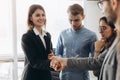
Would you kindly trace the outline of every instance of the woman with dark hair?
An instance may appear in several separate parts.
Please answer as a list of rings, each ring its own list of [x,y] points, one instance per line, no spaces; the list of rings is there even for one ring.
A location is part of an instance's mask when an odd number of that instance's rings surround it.
[[[112,44],[114,40],[116,37],[116,33],[114,29],[115,29],[115,27],[113,23],[112,22],[108,22],[106,17],[101,17],[99,21],[99,32],[101,35],[101,40],[100,40],[96,42],[95,43],[95,52],[94,57],[98,57],[101,53],[102,55],[102,53],[105,49],[109,49],[109,48]],[[93,71],[94,75],[98,77],[99,80],[100,69],[98,70]],[[103,39],[104,41],[105,42],[102,41]]]
[[[30,6],[28,14],[28,21],[27,19],[28,30],[24,35],[23,33],[22,40],[22,46],[25,56],[25,65],[23,73],[22,80],[52,80],[51,77],[51,75],[50,70],[51,70],[49,66],[50,66],[50,60],[48,60],[48,55],[52,49],[51,37],[49,33],[45,30],[46,21],[46,17],[44,9],[41,5],[35,4],[34,4]]]
[[[110,47],[114,40],[116,36],[116,31],[114,30],[115,28],[114,24],[112,22],[108,22],[106,17],[101,17],[99,21],[99,32],[101,35],[101,40],[104,40],[105,42],[106,43],[102,46],[100,46],[101,47],[103,47],[99,49],[100,51],[101,54],[105,48],[106,49]],[[98,41],[96,41],[95,49],[96,48],[99,48],[99,46],[101,44],[100,42]],[[97,53],[93,56],[97,56],[100,54],[98,53],[97,55]],[[97,43],[100,43],[99,45],[97,45]],[[99,51],[95,51],[98,52],[99,52]],[[98,50],[98,49],[97,49],[97,50]]]

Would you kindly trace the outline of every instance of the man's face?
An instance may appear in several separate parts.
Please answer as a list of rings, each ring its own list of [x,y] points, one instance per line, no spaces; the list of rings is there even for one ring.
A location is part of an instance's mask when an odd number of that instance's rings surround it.
[[[73,29],[76,30],[80,29],[82,26],[82,20],[84,19],[84,15],[79,14],[77,15],[73,15],[69,13],[69,21]]]
[[[117,19],[116,14],[115,12],[117,11],[113,10],[113,4],[110,2],[113,0],[100,0],[100,2],[101,2],[103,7],[102,11],[105,16],[107,17],[108,21],[112,21],[114,24],[116,21],[116,17]]]

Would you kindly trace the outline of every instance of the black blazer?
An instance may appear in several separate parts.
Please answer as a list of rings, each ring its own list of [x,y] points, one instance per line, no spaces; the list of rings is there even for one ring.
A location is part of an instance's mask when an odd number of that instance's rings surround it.
[[[46,50],[40,38],[38,38],[40,37],[36,35],[33,30],[29,30],[27,33],[23,34],[22,39],[22,48],[24,52],[25,56],[25,65],[22,77],[22,80],[51,80],[50,66],[50,60],[48,60],[48,54],[49,54],[51,49],[52,49],[51,37],[49,33],[47,31],[46,35],[47,33],[47,36],[44,36],[44,37],[46,44]]]

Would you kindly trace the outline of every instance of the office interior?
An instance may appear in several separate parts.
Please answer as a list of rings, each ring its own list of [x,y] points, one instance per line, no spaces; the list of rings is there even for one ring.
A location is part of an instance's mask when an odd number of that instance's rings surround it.
[[[21,80],[22,73],[24,66],[24,54],[21,47],[21,38],[22,34],[26,32],[27,28],[26,22],[27,24],[27,19],[28,7],[32,4],[41,4],[44,8],[46,12],[47,21],[46,30],[50,32],[52,36],[52,41],[54,49],[56,46],[57,40],[60,33],[63,30],[70,27],[70,25],[68,19],[67,10],[68,6],[72,4],[77,3],[83,6],[85,13],[85,19],[83,23],[87,28],[93,31],[97,34],[97,35],[99,39],[100,35],[98,31],[99,22],[99,18],[102,16],[103,16],[101,11],[98,7],[97,4],[98,0],[0,0],[1,1],[0,4],[0,40],[0,80]],[[90,80],[96,80],[98,79],[94,76],[93,75],[93,74],[90,70]]]

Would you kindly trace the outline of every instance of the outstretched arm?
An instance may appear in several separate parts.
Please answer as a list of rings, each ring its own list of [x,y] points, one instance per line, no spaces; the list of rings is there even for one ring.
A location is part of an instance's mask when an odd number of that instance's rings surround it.
[[[89,58],[90,57],[84,58],[62,58],[55,56],[54,55],[51,59],[51,64],[50,62],[51,67],[58,71],[65,69],[64,68],[68,69],[72,71],[79,70],[77,69],[82,70],[92,70],[99,69],[101,66],[107,51],[105,50],[103,54],[101,54],[96,58],[93,57]]]

